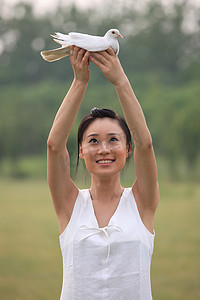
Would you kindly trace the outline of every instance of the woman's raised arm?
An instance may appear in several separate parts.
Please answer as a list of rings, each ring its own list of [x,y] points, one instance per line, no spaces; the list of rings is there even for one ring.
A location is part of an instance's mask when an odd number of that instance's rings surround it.
[[[68,152],[66,148],[67,140],[77,115],[78,111],[86,90],[88,82],[90,78],[90,73],[88,64],[89,58],[89,52],[86,51],[77,47],[72,46],[70,58],[74,73],[74,80],[57,113],[50,132],[47,143],[47,177],[52,199],[56,213],[58,217],[60,229],[60,233],[63,231],[69,221],[78,192],[77,188],[70,177],[70,161]]]
[[[91,61],[95,63],[101,70],[105,76],[114,86],[118,95],[119,100],[124,113],[124,115],[130,130],[133,138],[135,147],[134,152],[134,160],[136,172],[136,180],[133,186],[133,192],[135,196],[139,211],[143,221],[149,230],[153,232],[153,218],[158,202],[159,196],[157,178],[157,170],[151,135],[147,126],[143,112],[139,103],[135,95],[128,79],[124,72],[119,60],[112,49],[111,47],[108,50],[92,54]]]

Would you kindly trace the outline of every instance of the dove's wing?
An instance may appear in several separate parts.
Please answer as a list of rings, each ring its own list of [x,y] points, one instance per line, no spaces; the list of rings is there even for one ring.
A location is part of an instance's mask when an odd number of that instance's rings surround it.
[[[99,51],[107,50],[109,47],[110,46],[108,42],[105,38],[101,37],[90,37],[86,39],[82,39],[77,40],[75,45],[79,47],[92,52]]]
[[[108,49],[110,45],[108,41],[105,37],[95,36],[91,36],[91,35],[73,32],[71,32],[67,35],[66,35],[59,33],[55,33],[57,34],[52,37],[56,38],[53,40],[63,45],[74,45],[89,51],[102,51]]]
[[[70,46],[67,45],[65,46],[55,49],[44,51],[41,52],[41,54],[44,60],[49,61],[47,62],[52,62],[60,59],[69,55],[70,55]]]

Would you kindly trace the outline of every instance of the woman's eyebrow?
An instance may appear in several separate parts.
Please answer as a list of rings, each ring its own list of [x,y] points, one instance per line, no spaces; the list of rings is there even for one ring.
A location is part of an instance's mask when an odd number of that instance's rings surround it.
[[[113,132],[109,133],[108,132],[107,136],[111,136],[116,135],[120,136],[121,134]],[[98,136],[100,135],[96,133],[92,133],[87,136],[88,137],[94,136]]]
[[[99,136],[99,134],[92,133],[87,136],[88,137],[95,136]]]
[[[110,133],[106,134],[109,136],[113,135],[117,135],[120,136],[120,134],[118,133],[116,133],[112,132],[114,133]]]

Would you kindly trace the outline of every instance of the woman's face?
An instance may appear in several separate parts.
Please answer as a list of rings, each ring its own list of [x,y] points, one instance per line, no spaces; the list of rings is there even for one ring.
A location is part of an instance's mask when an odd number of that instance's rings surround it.
[[[120,172],[123,168],[125,164],[126,159],[129,155],[128,150],[129,148],[126,143],[126,137],[124,132],[120,126],[117,120],[109,118],[98,118],[91,123],[85,131],[83,135],[83,140],[81,146],[79,146],[79,156],[84,159],[86,167],[90,173],[95,175],[102,176],[108,176],[116,174]]]

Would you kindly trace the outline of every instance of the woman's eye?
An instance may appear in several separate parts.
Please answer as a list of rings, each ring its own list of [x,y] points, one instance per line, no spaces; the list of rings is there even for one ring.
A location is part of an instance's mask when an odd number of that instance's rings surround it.
[[[93,138],[88,142],[91,143],[98,143],[98,141],[94,138]]]
[[[111,142],[116,141],[118,141],[118,139],[114,137],[113,136],[110,140]]]

